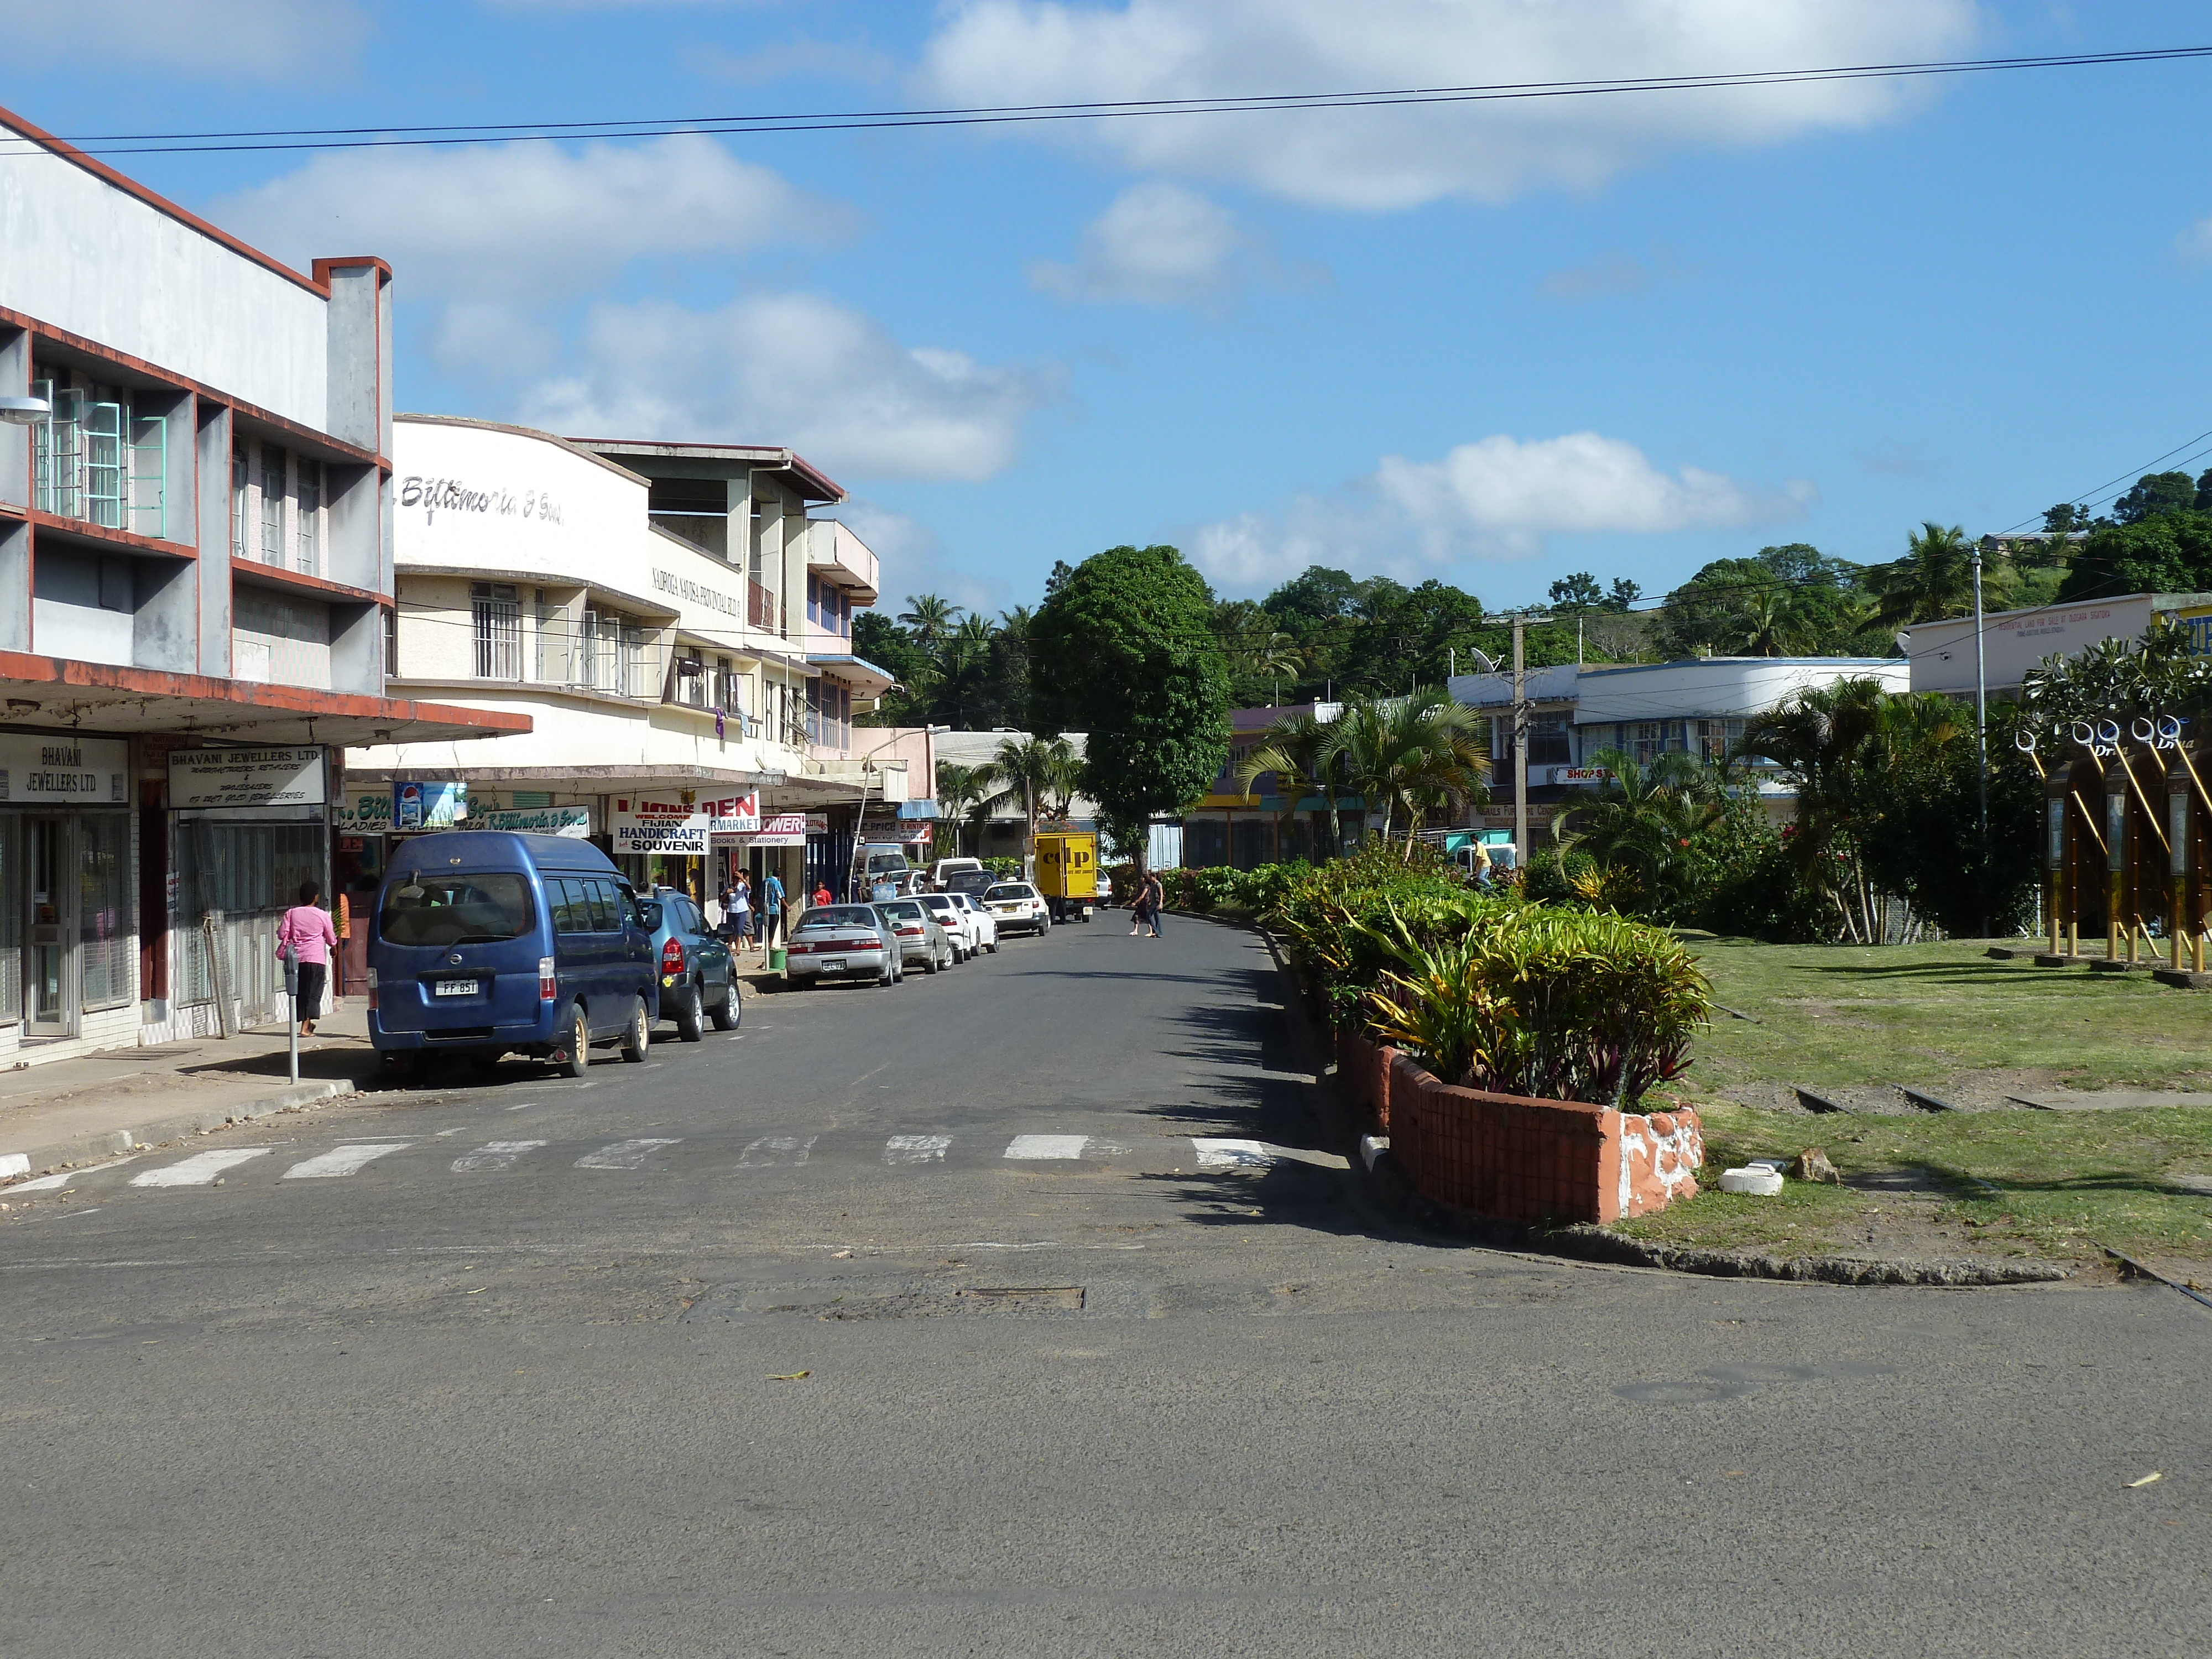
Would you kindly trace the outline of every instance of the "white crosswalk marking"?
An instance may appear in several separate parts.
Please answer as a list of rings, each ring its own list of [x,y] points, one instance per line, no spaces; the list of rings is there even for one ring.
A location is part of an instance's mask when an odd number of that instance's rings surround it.
[[[353,1175],[375,1159],[404,1149],[411,1143],[356,1143],[343,1145],[294,1165],[286,1170],[284,1179],[341,1178]]]
[[[883,1158],[886,1164],[919,1164],[942,1160],[951,1142],[950,1135],[901,1134],[890,1137],[885,1145]]]
[[[1265,1169],[1271,1167],[1274,1160],[1271,1149],[1264,1143],[1249,1139],[1192,1138],[1191,1141],[1200,1169],[1250,1168]]]
[[[206,1184],[226,1170],[274,1150],[266,1146],[210,1151],[191,1156],[177,1164],[146,1171],[131,1180],[131,1186],[146,1188],[176,1187]]]
[[[541,1148],[549,1144],[543,1140],[495,1140],[456,1158],[450,1166],[456,1174],[501,1170],[511,1168],[523,1153]]]
[[[42,1176],[35,1180],[19,1182],[5,1189],[10,1193],[47,1191],[64,1188],[82,1176],[136,1161],[137,1155],[133,1154],[79,1169]]]
[[[817,1137],[769,1136],[756,1139],[744,1147],[738,1162],[738,1168],[804,1165]]]
[[[1024,1134],[1014,1137],[1005,1151],[1004,1157],[1009,1160],[1080,1159],[1090,1143],[1090,1137],[1080,1135],[1053,1134]]]
[[[614,1143],[577,1159],[574,1167],[583,1169],[635,1169],[640,1167],[647,1155],[660,1148],[677,1144],[681,1138],[654,1139],[642,1138]]]

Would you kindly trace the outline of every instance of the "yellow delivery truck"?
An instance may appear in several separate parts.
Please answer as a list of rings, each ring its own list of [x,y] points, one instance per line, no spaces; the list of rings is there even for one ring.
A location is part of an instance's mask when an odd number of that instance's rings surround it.
[[[1091,832],[1040,832],[1036,840],[1036,885],[1047,899],[1054,921],[1091,921],[1098,895],[1097,837]]]

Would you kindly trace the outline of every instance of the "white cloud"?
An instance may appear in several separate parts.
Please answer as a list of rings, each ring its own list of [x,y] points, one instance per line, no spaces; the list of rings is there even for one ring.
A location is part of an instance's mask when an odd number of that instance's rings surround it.
[[[714,138],[677,135],[635,144],[592,143],[573,151],[554,144],[523,143],[477,148],[362,150],[322,155],[295,172],[215,204],[210,216],[304,267],[315,253],[371,252],[391,261],[400,295],[554,297],[590,292],[637,261],[741,253],[773,242],[824,239],[847,226],[848,210],[798,191],[770,169],[738,160]]]
[[[2212,264],[2212,216],[2197,221],[2177,239],[2177,246],[2183,258],[2193,263]]]
[[[959,0],[926,49],[918,77],[926,95],[951,104],[1005,105],[1522,82],[1813,67],[1947,56],[1967,46],[1981,30],[1977,0],[1132,0],[1115,5],[1054,0]],[[1144,171],[1243,181],[1297,202],[1381,211],[1451,197],[1498,201],[1546,185],[1586,188],[1671,150],[1760,144],[1893,118],[1934,95],[1925,82],[1863,80],[1694,92],[1661,92],[1341,110],[1109,119],[1013,130],[1109,151]]]
[[[356,0],[112,0],[89,11],[56,3],[7,6],[4,27],[12,70],[75,63],[108,71],[125,66],[180,70],[230,78],[263,80],[305,73],[315,79],[349,61],[368,32],[368,15]],[[112,124],[115,104],[98,100],[102,127]]]
[[[1583,264],[1556,270],[1547,274],[1538,287],[1545,298],[1573,302],[1644,291],[1658,282],[1680,279],[1692,272],[1662,250],[1647,261],[1618,252],[1609,252]]]
[[[1668,474],[1629,442],[1586,432],[1526,442],[1502,434],[1458,446],[1435,462],[1384,456],[1374,472],[1332,493],[1301,495],[1279,514],[1251,513],[1201,528],[1194,542],[1194,560],[1217,581],[1234,590],[1267,587],[1316,562],[1407,573],[1420,565],[1444,565],[1471,557],[1517,557],[1536,553],[1551,533],[1662,533],[1740,526],[1793,516],[1814,498],[1814,488],[1802,479],[1770,491],[1749,488],[1723,475],[1689,466]]]
[[[866,315],[817,295],[793,293],[744,296],[714,311],[696,312],[665,301],[599,304],[591,312],[575,373],[541,383],[523,398],[523,419],[568,434],[784,443],[838,476],[983,481],[1013,461],[1030,416],[1057,393],[1059,375],[1048,368],[986,366],[953,349],[902,346]]]
[[[1227,210],[1182,186],[1159,180],[1129,186],[1085,229],[1073,264],[1039,262],[1030,269],[1033,286],[1072,298],[1162,304],[1202,303],[1220,299],[1256,261],[1255,246]]]

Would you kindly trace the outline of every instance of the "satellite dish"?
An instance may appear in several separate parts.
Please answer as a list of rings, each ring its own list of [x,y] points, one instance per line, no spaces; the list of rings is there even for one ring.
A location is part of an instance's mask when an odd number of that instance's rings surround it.
[[[1898,631],[1893,637],[1899,653],[1902,655],[1910,656],[1911,653],[1911,642],[1909,635],[1903,631]]]
[[[1477,665],[1477,672],[1483,674],[1491,674],[1498,672],[1498,663],[1478,649],[1471,649],[1470,653],[1472,659]]]

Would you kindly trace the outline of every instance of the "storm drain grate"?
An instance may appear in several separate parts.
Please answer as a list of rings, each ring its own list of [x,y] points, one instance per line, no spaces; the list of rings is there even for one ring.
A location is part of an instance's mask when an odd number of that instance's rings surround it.
[[[1038,1311],[1083,1311],[1085,1305],[1085,1289],[1079,1286],[1054,1287],[973,1287],[955,1291],[956,1299],[970,1301],[979,1310],[1015,1314]]]

